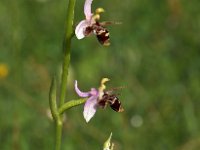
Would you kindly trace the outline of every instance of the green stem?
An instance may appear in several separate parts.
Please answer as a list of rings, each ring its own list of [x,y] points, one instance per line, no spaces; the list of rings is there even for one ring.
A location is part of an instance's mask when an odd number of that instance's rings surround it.
[[[59,118],[56,122],[56,142],[55,140],[56,143],[55,150],[60,150],[61,148],[62,134],[62,130],[63,124],[61,120]]]
[[[66,88],[68,75],[68,71],[70,62],[70,56],[71,42],[73,35],[73,27],[74,13],[74,9],[76,0],[69,0],[68,8],[67,13],[66,31],[63,47],[64,51],[64,56],[62,72],[61,86],[60,91],[61,89],[60,96],[60,102],[59,106],[61,107],[64,103],[66,92]],[[63,115],[59,115],[59,116],[56,120],[56,143],[55,150],[59,150],[61,149],[62,135],[63,117]]]
[[[62,71],[61,89],[60,98],[60,105],[61,107],[63,103],[64,104],[65,97],[66,93],[66,87],[68,75],[68,70],[70,62],[70,53],[71,45],[71,41],[73,34],[73,27],[74,13],[75,1],[77,0],[69,0],[68,9],[67,17],[66,30],[65,38],[63,46],[64,52],[64,59]]]

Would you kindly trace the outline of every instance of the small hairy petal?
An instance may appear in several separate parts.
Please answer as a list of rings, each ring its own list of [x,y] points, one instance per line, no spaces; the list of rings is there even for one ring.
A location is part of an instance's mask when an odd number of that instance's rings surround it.
[[[90,122],[88,121],[95,115],[97,107],[97,100],[98,96],[91,96],[86,102],[84,106],[84,108],[83,115],[86,121],[86,122]]]
[[[90,92],[83,92],[79,90],[77,80],[75,80],[75,90],[77,94],[81,97],[89,97],[90,96]]]
[[[75,33],[77,38],[80,39],[81,39],[85,37],[84,32],[87,26],[88,27],[90,25],[88,21],[87,20],[83,20],[76,26]]]
[[[94,0],[85,0],[84,11],[86,19],[86,20],[90,20],[92,16],[91,8],[92,2]]]

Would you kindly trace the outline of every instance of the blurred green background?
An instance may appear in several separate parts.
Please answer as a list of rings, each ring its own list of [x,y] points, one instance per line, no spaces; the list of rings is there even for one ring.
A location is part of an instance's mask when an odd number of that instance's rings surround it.
[[[65,117],[66,121],[64,127],[62,150],[101,150],[104,142],[112,131],[116,150],[200,150],[200,144],[200,62],[200,0],[150,0],[93,0],[93,10],[98,7],[103,7],[106,11],[102,16],[102,20],[119,21],[123,24],[109,26],[111,37],[111,47],[102,47],[94,36],[81,40],[73,39],[72,47],[70,73],[67,99],[78,98],[73,89],[73,83],[76,78],[79,82],[80,89],[87,91],[92,87],[98,87],[101,77],[107,77],[112,80],[108,83],[108,88],[125,86],[125,88],[117,91],[125,111],[121,113],[117,113],[108,108],[104,110],[99,109],[95,117],[87,125],[82,115],[83,105],[69,110]],[[48,94],[51,78],[56,72],[59,77],[63,57],[62,45],[68,0],[0,0],[0,7],[0,123],[0,150],[51,150],[54,146],[54,126],[48,115]],[[75,14],[75,25],[84,18],[83,11],[84,0],[77,0]]]

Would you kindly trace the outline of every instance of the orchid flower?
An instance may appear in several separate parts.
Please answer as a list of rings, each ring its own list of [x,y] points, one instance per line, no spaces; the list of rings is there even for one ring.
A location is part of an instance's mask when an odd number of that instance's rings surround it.
[[[86,121],[86,122],[90,122],[88,121],[95,115],[98,105],[98,100],[101,99],[104,93],[105,87],[106,89],[105,83],[110,80],[108,78],[104,78],[101,80],[101,84],[99,88],[100,89],[92,88],[91,89],[91,90],[87,92],[83,92],[79,90],[77,81],[75,81],[75,90],[77,94],[81,97],[86,98],[88,98],[84,106],[84,108],[83,115]]]
[[[76,27],[75,32],[75,34],[78,39],[82,39],[87,36],[88,36],[92,33],[98,35],[100,31],[98,30],[101,30],[101,32],[105,32],[105,34],[107,33],[106,37],[109,38],[109,34],[108,32],[98,21],[100,18],[100,13],[104,12],[104,10],[105,9],[101,8],[96,9],[95,13],[94,15],[91,11],[91,5],[93,0],[86,0],[84,5],[84,9],[85,19],[81,21],[80,22]],[[100,36],[105,36],[104,34]],[[101,40],[98,38],[97,36],[98,40]],[[108,45],[108,41],[106,44]],[[108,39],[103,39],[106,40]]]

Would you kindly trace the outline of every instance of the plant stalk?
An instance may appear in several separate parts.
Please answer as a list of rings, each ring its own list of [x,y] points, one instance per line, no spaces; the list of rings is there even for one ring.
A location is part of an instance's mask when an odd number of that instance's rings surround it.
[[[64,55],[63,61],[62,74],[60,92],[60,100],[59,107],[61,107],[64,103],[65,98],[66,94],[66,90],[68,74],[69,67],[70,61],[71,42],[73,35],[74,31],[73,30],[74,10],[76,0],[69,0],[67,12],[66,26],[65,37],[63,45]],[[58,119],[54,120],[56,121],[55,126],[56,124],[56,143],[55,150],[59,150],[61,149],[62,137],[63,118],[63,117],[62,113],[61,115],[59,115]]]

